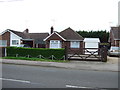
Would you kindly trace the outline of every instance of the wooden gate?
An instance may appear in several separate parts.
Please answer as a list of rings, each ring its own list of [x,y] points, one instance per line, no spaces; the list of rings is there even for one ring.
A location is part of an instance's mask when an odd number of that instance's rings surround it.
[[[83,48],[83,53],[79,53],[82,52],[77,50],[75,51],[73,52],[75,53],[69,53],[74,51],[71,50],[73,49],[67,48],[65,49],[66,53],[65,51],[66,56],[65,54],[67,60],[84,60],[97,61],[101,61],[106,62],[107,60],[107,48],[103,47],[104,48]]]

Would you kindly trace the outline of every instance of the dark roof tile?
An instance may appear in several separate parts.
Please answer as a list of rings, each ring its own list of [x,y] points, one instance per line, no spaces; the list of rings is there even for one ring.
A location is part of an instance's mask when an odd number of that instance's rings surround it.
[[[67,40],[83,40],[83,37],[73,30],[69,27],[70,28],[68,28],[58,34],[62,35],[61,36]]]
[[[20,32],[12,30],[8,30],[10,31],[21,37],[23,38],[21,39],[34,39],[35,40],[35,44],[38,43],[43,43],[43,39],[44,39],[50,34],[48,33],[28,33]]]

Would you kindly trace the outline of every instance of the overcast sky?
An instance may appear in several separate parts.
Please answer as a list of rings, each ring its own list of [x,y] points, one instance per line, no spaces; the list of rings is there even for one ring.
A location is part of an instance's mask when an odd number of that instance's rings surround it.
[[[22,31],[26,29],[27,27],[30,31],[31,32],[37,32],[35,33],[42,32],[48,32],[50,31],[50,27],[53,26],[56,31],[61,31],[69,27],[77,31],[80,30],[105,30],[105,28],[108,32],[110,28],[110,26],[116,26],[118,23],[118,1],[120,1],[120,0],[0,0],[0,32],[1,32],[7,29],[11,29],[19,31]]]

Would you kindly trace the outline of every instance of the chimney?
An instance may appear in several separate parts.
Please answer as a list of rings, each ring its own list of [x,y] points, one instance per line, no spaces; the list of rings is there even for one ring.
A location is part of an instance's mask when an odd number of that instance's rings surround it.
[[[54,30],[53,26],[52,25],[50,34],[52,34]]]
[[[29,33],[29,29],[27,29],[22,32],[24,33]]]

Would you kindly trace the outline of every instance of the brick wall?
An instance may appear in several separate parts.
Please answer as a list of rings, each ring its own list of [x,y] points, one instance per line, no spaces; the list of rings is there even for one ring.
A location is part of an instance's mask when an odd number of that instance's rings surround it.
[[[84,44],[83,46],[83,42],[84,41],[80,42],[80,48],[70,48],[70,41],[62,41],[62,48],[63,48],[67,47],[68,49],[68,53],[72,54],[71,53],[73,54],[77,52],[77,53],[82,54],[83,52]],[[50,40],[46,41],[46,48],[49,48],[50,44],[50,41],[48,41]]]
[[[54,33],[51,37],[47,39],[47,41],[52,40],[62,40],[58,35]]]
[[[4,47],[0,47],[0,57],[5,57],[5,48]]]
[[[79,54],[83,54],[83,50],[84,44],[83,46],[83,42],[84,41],[80,42],[80,48],[70,48],[70,42],[65,42],[68,49],[68,53],[71,54],[75,54],[75,53]],[[65,49],[65,46],[64,47]]]
[[[8,32],[4,33],[1,37],[0,35],[0,40],[7,40],[7,46],[10,46],[10,32]]]
[[[119,46],[120,42],[119,44],[120,40],[116,40],[115,42],[115,46],[120,47],[120,44]]]

